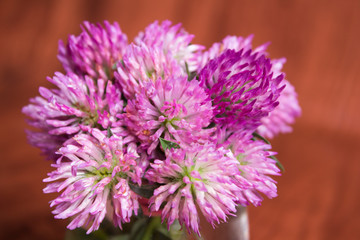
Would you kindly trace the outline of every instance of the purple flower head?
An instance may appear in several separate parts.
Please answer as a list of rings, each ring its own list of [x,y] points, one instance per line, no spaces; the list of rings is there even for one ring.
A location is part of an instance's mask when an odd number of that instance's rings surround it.
[[[295,123],[295,119],[301,115],[301,109],[298,102],[297,95],[295,88],[291,85],[289,81],[284,80],[285,87],[278,99],[279,104],[268,116],[261,119],[262,124],[258,127],[256,131],[261,135],[267,138],[272,138],[280,133],[287,133],[292,131],[291,124]],[[285,57],[281,59],[277,59],[272,61],[272,69],[275,76],[281,74],[282,67],[286,60]]]
[[[68,43],[65,45],[60,39],[58,57],[67,73],[72,72],[81,75],[88,75],[94,78],[111,79],[113,78],[114,65],[122,58],[127,44],[127,37],[121,30],[118,23],[111,24],[104,20],[104,27],[99,24],[92,24],[86,21],[82,25],[82,33],[78,36],[70,35],[68,39]]]
[[[149,47],[144,44],[138,45],[130,44],[127,48],[122,62],[118,64],[118,68],[115,76],[119,83],[125,96],[129,99],[135,98],[135,94],[140,93],[141,89],[149,82],[154,81],[160,77],[163,78],[167,78],[171,76],[181,76],[186,74],[184,71],[170,55],[165,55],[161,49]]]
[[[97,230],[107,211],[107,204],[109,200],[113,207],[113,218],[115,225],[121,227],[122,222],[129,222],[134,211],[136,215],[139,207],[137,200],[137,195],[130,190],[128,182],[131,181],[141,184],[142,169],[137,166],[138,155],[135,144],[131,143],[126,148],[123,145],[122,139],[114,136],[107,138],[99,130],[95,129],[91,131],[91,135],[79,134],[65,144],[57,153],[62,155],[53,166],[57,169],[48,174],[48,178],[44,179],[44,182],[50,182],[44,190],[45,193],[62,192],[56,199],[52,200],[50,206],[56,206],[54,212],[56,218],[63,219],[71,217],[73,219],[68,226],[69,230],[79,227],[88,227],[87,233]]]
[[[285,89],[281,93],[280,97],[278,98],[279,104],[268,116],[261,119],[261,126],[258,127],[257,131],[265,137],[272,138],[280,132],[285,133],[289,132],[292,130],[290,126],[301,113],[301,109],[297,100],[297,95],[292,85],[287,80],[283,80],[284,85],[286,85]],[[208,51],[204,52],[199,63],[200,68],[204,67],[208,62],[208,61],[217,57],[228,49],[232,49],[236,51],[243,49],[244,52],[252,49],[252,44],[253,34],[245,38],[233,36],[227,36],[219,43],[214,43]],[[271,70],[276,77],[282,74],[281,70],[286,58],[282,58],[280,59],[276,59],[271,61],[272,66]],[[266,49],[269,44],[268,42],[252,50],[253,53],[258,53],[258,56],[267,55]]]
[[[199,76],[200,84],[206,89],[213,102],[215,117],[214,122],[221,127],[233,127],[237,129],[250,129],[255,130],[260,124],[260,119],[268,115],[278,104],[277,99],[284,86],[280,84],[284,75],[275,76],[271,71],[272,66],[269,59],[262,54],[254,53],[250,50],[246,51],[241,50],[237,52],[233,50],[226,50],[224,53],[210,61],[201,71]]]
[[[209,134],[209,130],[203,130],[203,128],[208,126],[213,116],[213,110],[211,106],[211,101],[206,94],[197,81],[187,81],[187,77],[181,77],[177,78],[168,78],[164,80],[160,78],[153,83],[149,83],[147,87],[137,96],[135,100],[129,101],[126,110],[127,121],[126,124],[131,131],[139,138],[144,148],[148,148],[148,153],[150,153],[158,146],[160,137],[183,144],[191,144],[197,141],[207,139]]]
[[[166,218],[169,227],[176,219],[189,230],[191,229],[199,235],[199,210],[213,226],[221,221],[226,221],[228,215],[232,215],[236,210],[236,193],[240,190],[233,182],[232,176],[237,172],[237,168],[238,162],[232,157],[228,157],[229,151],[222,148],[216,149],[213,144],[198,145],[194,144],[191,149],[172,149],[166,152],[166,160],[155,160],[145,177],[150,181],[164,184],[155,190],[154,194],[150,199],[150,211],[158,211],[163,203],[162,216],[163,222]]]
[[[252,135],[244,132],[240,132],[230,133],[223,129],[218,132],[218,146],[220,146],[231,150],[233,156],[239,163],[238,168],[239,172],[234,175],[234,182],[241,190],[237,193],[238,203],[244,206],[251,204],[259,206],[264,198],[259,193],[265,194],[268,198],[273,198],[277,196],[277,190],[276,181],[267,175],[280,175],[280,170],[276,165],[276,161],[270,157],[277,153],[269,151],[272,147],[270,145],[265,143],[261,140],[253,140]]]
[[[180,64],[183,69],[186,69],[185,64],[186,62],[189,71],[194,71],[198,69],[196,65],[204,47],[200,45],[192,44],[190,43],[195,36],[188,33],[182,28],[180,23],[173,26],[171,21],[166,20],[160,24],[156,21],[147,27],[144,32],[140,32],[134,41],[137,44],[145,43],[148,46],[154,48],[162,49],[165,55],[171,55]]]

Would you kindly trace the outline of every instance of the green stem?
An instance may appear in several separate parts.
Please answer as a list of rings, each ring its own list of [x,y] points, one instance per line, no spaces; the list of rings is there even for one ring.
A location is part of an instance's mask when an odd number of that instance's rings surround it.
[[[94,237],[96,237],[96,239],[103,240],[107,240],[108,238],[107,234],[101,229],[98,230],[94,232],[93,233]]]
[[[156,228],[161,224],[161,220],[160,217],[152,217],[152,218],[149,223],[147,227],[143,236],[143,240],[151,240],[152,238],[153,233]]]

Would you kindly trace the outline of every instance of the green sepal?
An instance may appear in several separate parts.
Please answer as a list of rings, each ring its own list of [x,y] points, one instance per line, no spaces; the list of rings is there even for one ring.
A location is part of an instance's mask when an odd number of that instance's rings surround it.
[[[109,126],[107,129],[107,136],[109,139],[112,135],[113,137],[113,134]]]
[[[252,132],[254,133],[252,134],[254,138],[255,138],[259,139],[263,141],[267,144],[270,144],[270,142],[265,138],[256,132]]]
[[[188,75],[188,79],[186,80],[190,81],[194,79],[196,75],[196,72],[190,72],[188,66],[187,62],[185,62],[185,66],[187,75]]]
[[[254,138],[254,140],[258,139],[263,141],[267,144],[270,144],[270,142],[265,138],[256,132],[252,132],[254,133],[252,134]],[[285,168],[284,167],[281,163],[274,155],[268,157],[276,161],[276,164],[282,172],[285,172]]]
[[[276,157],[272,155],[272,156],[269,157],[277,162],[276,163],[276,164],[282,172],[285,172],[285,168],[284,167],[281,163]]]
[[[176,143],[168,140],[166,140],[160,137],[159,139],[162,147],[164,151],[167,149],[172,149],[172,148],[176,149],[180,148],[179,144]]]

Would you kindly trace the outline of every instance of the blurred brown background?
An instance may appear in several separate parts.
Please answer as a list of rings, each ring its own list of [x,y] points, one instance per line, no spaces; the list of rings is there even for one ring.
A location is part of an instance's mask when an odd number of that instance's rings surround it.
[[[54,220],[47,202],[55,196],[42,194],[42,188],[46,185],[41,181],[51,169],[38,150],[28,145],[24,132],[26,125],[20,108],[28,103],[28,99],[37,95],[39,86],[50,86],[45,78],[62,69],[56,57],[58,39],[66,39],[68,34],[79,34],[82,20],[94,22],[106,20],[117,21],[130,40],[141,30],[155,20],[171,19],[174,23],[181,22],[187,31],[196,35],[194,42],[208,46],[229,34],[245,36],[255,33],[254,47],[271,40],[270,56],[276,58],[284,56],[289,60],[284,69],[290,82],[296,87],[304,114],[296,123],[292,134],[280,136],[273,141],[274,148],[287,170],[279,179],[279,197],[272,200],[266,199],[260,208],[250,207],[251,239],[360,239],[360,127],[359,123],[360,115],[360,0],[273,0],[220,1],[212,0],[115,1],[77,0],[49,1],[3,0],[0,4],[0,72],[1,76],[0,89],[1,122],[0,127],[1,166],[0,171],[0,239],[63,239],[66,221]]]

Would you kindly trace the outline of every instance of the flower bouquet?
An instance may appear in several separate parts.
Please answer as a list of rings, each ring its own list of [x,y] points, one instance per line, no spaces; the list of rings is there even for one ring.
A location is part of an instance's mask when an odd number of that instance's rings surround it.
[[[47,80],[56,86],[52,89],[40,87],[40,96],[30,99],[30,104],[23,108],[23,113],[29,117],[28,123],[35,128],[27,132],[29,142],[40,149],[51,162],[54,169],[44,180],[47,184],[44,193],[59,193],[50,203],[56,219],[70,219],[69,229],[80,229],[67,235],[68,239],[121,239],[181,239],[183,230],[201,237],[200,217],[214,227],[236,213],[239,206],[260,205],[264,195],[270,198],[277,197],[277,185],[270,175],[280,175],[281,164],[276,160],[270,144],[265,138],[272,138],[277,134],[291,131],[290,125],[301,112],[293,86],[285,78],[281,71],[285,58],[271,60],[266,51],[267,44],[252,49],[252,35],[246,38],[229,36],[205,50],[203,46],[191,43],[193,36],[185,31],[180,24],[174,25],[169,21],[152,23],[129,44],[127,38],[117,23],[111,24],[105,20],[104,25],[84,22],[79,36],[70,35],[67,42],[59,42],[58,58],[64,67],[65,73],[57,72]],[[82,233],[90,234],[85,238]]]

